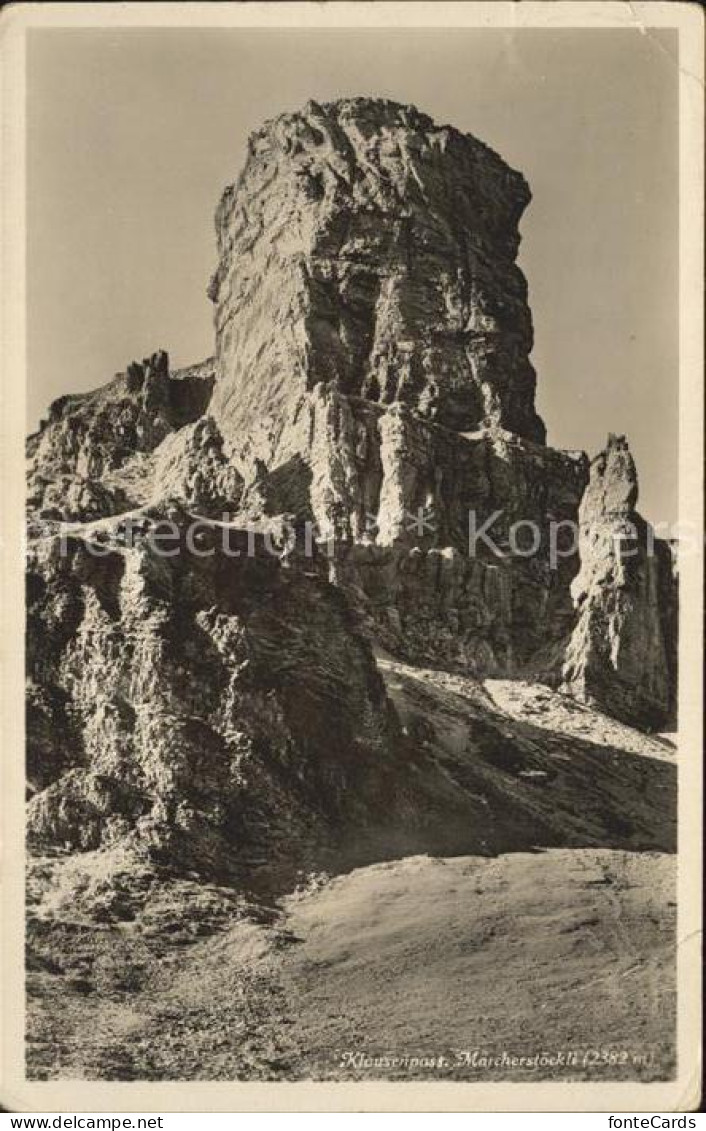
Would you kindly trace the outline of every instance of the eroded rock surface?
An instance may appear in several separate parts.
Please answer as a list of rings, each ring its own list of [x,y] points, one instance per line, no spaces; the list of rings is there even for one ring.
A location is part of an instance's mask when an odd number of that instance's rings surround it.
[[[162,442],[186,425],[200,421],[207,408],[214,383],[214,364],[212,360],[171,372],[167,352],[160,350],[140,363],[134,362],[95,392],[62,396],[50,406],[48,418],[28,441],[28,502],[31,512],[50,519],[83,520],[121,512],[147,501],[154,492],[152,455]],[[158,487],[164,490],[164,478]]]
[[[226,544],[220,526],[201,523],[193,553],[183,545],[190,531],[189,513],[174,508],[146,511],[127,545],[123,521],[111,519],[69,535],[47,535],[33,543],[28,570],[28,708],[29,838],[38,845],[56,845],[82,851],[123,843],[151,859],[211,876],[230,877],[273,854],[296,856],[309,843],[342,831],[351,820],[391,811],[405,792],[398,782],[400,730],[371,655],[340,592],[291,560],[285,568],[244,532],[229,530]],[[180,531],[167,556],[159,553],[160,528]]]
[[[636,511],[637,477],[625,443],[614,439],[592,465],[585,454],[549,448],[534,403],[531,320],[523,277],[516,264],[519,222],[530,195],[524,180],[482,143],[396,103],[356,99],[282,115],[252,136],[244,171],[217,208],[218,265],[210,290],[215,306],[215,358],[175,372],[161,350],[92,393],[63,397],[29,443],[28,752],[31,791],[29,833],[38,850],[118,856],[229,883],[266,866],[289,868],[343,836],[372,858],[406,850],[494,851],[540,844],[651,844],[655,802],[643,792],[630,821],[618,817],[636,770],[624,758],[608,792],[600,785],[580,820],[574,816],[596,771],[592,750],[576,748],[571,778],[558,739],[507,723],[486,696],[467,709],[429,689],[444,680],[484,677],[541,680],[636,726],[661,727],[672,718],[676,678],[676,592],[670,553]],[[633,557],[613,548],[628,526],[637,528],[641,548]],[[168,523],[175,553],[157,552],[151,536]]]
[[[414,108],[380,100],[353,99],[322,105],[310,101],[302,111],[277,117],[251,136],[246,163],[238,181],[225,191],[217,212],[219,262],[208,292],[216,307],[216,343],[220,375],[212,409],[225,434],[236,443],[246,432],[252,454],[268,462],[301,397],[319,383],[334,383],[342,392],[382,404],[404,403],[424,418],[457,430],[470,430],[492,422],[533,440],[543,441],[546,429],[534,410],[535,373],[529,361],[532,327],[525,280],[515,262],[519,241],[518,222],[531,196],[524,179],[483,143],[452,128],[438,126]]]

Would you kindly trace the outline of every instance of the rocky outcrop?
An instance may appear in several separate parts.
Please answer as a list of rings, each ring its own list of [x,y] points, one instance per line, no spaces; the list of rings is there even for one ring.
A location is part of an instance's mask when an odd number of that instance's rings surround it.
[[[259,539],[237,531],[201,522],[194,553],[184,546],[191,529],[189,513],[174,507],[144,511],[137,535],[126,542],[124,523],[113,518],[77,534],[44,537],[34,542],[28,566],[28,766],[31,791],[28,826],[31,842],[83,851],[122,843],[144,857],[208,876],[233,878],[268,852],[296,855],[310,842],[342,835],[349,823],[393,811],[400,798],[399,727],[371,655],[340,592],[291,560],[285,570]],[[330,719],[336,715],[336,740],[331,742]],[[169,556],[159,552],[165,538],[170,537]]]
[[[573,737],[574,765],[567,765],[566,740],[502,715],[475,681],[385,661],[378,667],[344,592],[321,577],[323,563],[293,553],[283,562],[268,550],[265,537],[202,519],[195,535],[188,511],[174,505],[143,509],[138,519],[112,518],[34,540],[28,564],[28,835],[31,848],[87,855],[80,893],[84,914],[93,902],[112,918],[124,917],[126,893],[107,907],[113,867],[119,876],[157,872],[217,883],[270,885],[337,850],[352,864],[384,853],[494,851],[531,845],[619,843],[631,847],[663,845],[666,832],[653,824],[651,784],[671,787],[671,767],[646,760],[640,768],[618,753],[610,771],[624,794],[638,770],[644,786],[617,822],[595,771],[605,756],[599,747]],[[148,895],[137,883],[127,903],[139,909]]]
[[[676,581],[671,545],[655,537],[653,529],[635,510],[638,494],[637,471],[624,436],[609,435],[607,447],[592,461],[589,482],[579,510],[581,568],[571,587],[579,616],[568,647],[564,670],[565,688],[585,701],[597,703],[619,719],[656,728],[673,725],[676,706],[676,657],[677,623]]]
[[[489,851],[541,843],[597,843],[621,827],[622,844],[650,844],[651,810],[620,826],[599,788],[590,821],[575,823],[576,791],[568,781],[560,819],[554,795],[539,800],[535,789],[558,776],[539,756],[547,737],[506,727],[482,696],[471,710],[425,694],[404,664],[424,665],[422,683],[492,675],[549,682],[635,726],[662,727],[673,713],[676,679],[676,589],[669,550],[636,512],[637,479],[625,442],[614,438],[591,466],[584,453],[550,449],[535,409],[531,322],[524,280],[515,262],[527,184],[484,144],[393,102],[353,99],[283,115],[252,136],[242,177],[224,195],[217,212],[219,261],[209,292],[215,304],[216,356],[198,365],[174,371],[161,350],[94,392],[60,399],[29,444],[28,698],[29,834],[39,848],[118,854],[227,884],[266,865],[292,867],[320,844],[374,842],[383,827],[386,849]],[[595,769],[591,750],[580,750],[586,781]],[[633,527],[637,553],[615,545]],[[436,725],[424,720],[432,698],[439,708]],[[386,691],[378,666],[393,672]],[[624,765],[621,791],[634,772]]]
[[[107,384],[91,393],[64,396],[51,404],[48,417],[28,442],[28,503],[31,511],[50,519],[80,520],[123,511],[146,501],[153,492],[151,455],[165,439],[181,428],[200,419],[208,406],[214,382],[214,365],[211,360],[180,370],[170,371],[167,352],[160,350],[140,363],[134,362]]]
[[[588,462],[583,453],[560,452],[519,438],[502,430],[466,435],[427,422],[401,403],[385,408],[322,385],[306,397],[278,448],[272,472],[261,471],[246,497],[249,520],[285,513],[312,520],[323,539],[330,538],[331,575],[363,612],[371,636],[404,657],[453,664],[474,672],[519,671],[541,650],[540,664],[549,668],[552,650],[564,644],[574,622],[569,587],[578,565],[574,544],[560,525],[573,523],[587,479]],[[527,553],[533,538],[529,524],[536,530],[536,553]],[[552,530],[558,528],[558,542],[553,555]]]
[[[200,514],[225,514],[236,509],[244,487],[242,477],[224,452],[223,439],[211,416],[202,416],[194,424],[188,424],[167,436],[155,451],[152,493],[154,499],[171,498],[178,499]]]
[[[472,430],[484,424],[500,425],[521,436],[543,442],[545,429],[534,408],[535,375],[528,357],[533,341],[525,280],[516,264],[519,219],[531,196],[524,180],[483,143],[450,127],[439,127],[415,109],[380,100],[352,99],[323,105],[311,101],[301,112],[282,115],[251,135],[246,163],[237,183],[225,190],[216,218],[220,262],[208,291],[215,305],[219,377],[211,410],[228,441],[268,463],[302,396],[321,383],[380,404],[404,403],[425,419],[456,430]]]

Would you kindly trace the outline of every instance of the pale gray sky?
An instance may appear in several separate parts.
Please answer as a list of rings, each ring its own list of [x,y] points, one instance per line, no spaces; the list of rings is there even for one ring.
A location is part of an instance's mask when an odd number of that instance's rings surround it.
[[[676,518],[678,347],[678,166],[676,34],[631,30],[361,30],[83,29],[31,31],[28,55],[28,289],[29,424],[33,428],[53,397],[98,386],[133,359],[165,347],[178,366],[213,353],[212,310],[204,290],[215,264],[214,209],[223,187],[238,175],[248,133],[264,119],[307,102],[360,94],[411,102],[438,121],[476,134],[527,177],[534,196],[522,222],[520,264],[527,276],[537,338],[532,358],[538,373],[538,409],[547,422],[549,444],[596,453],[609,431],[627,432],[640,472],[641,508],[654,522]]]

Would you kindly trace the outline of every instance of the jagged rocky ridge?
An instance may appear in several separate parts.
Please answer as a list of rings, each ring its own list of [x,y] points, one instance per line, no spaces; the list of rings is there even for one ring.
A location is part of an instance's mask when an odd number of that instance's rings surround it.
[[[575,798],[539,797],[539,780],[554,780],[555,769],[536,769],[537,738],[512,729],[476,702],[459,764],[441,766],[434,751],[434,723],[421,708],[406,720],[388,696],[375,655],[466,675],[538,678],[633,725],[660,729],[673,720],[676,683],[676,588],[671,553],[636,512],[637,478],[624,438],[613,438],[596,460],[545,446],[545,427],[535,411],[531,321],[524,278],[516,264],[519,219],[531,196],[524,180],[481,142],[394,103],[356,98],[280,116],[252,136],[241,178],[226,190],[216,213],[219,261],[209,291],[215,307],[215,358],[175,372],[161,350],[94,393],[63,397],[29,443],[28,678],[29,835],[34,845],[84,851],[123,850],[170,868],[232,881],[253,868],[298,859],[335,840],[373,846],[383,826],[388,845],[497,850],[513,843],[492,816],[501,810],[523,843],[602,843],[616,837],[610,811],[582,785],[588,815],[576,824]],[[648,802],[618,842],[651,844]],[[514,524],[531,522],[540,534],[537,552],[529,553]],[[481,537],[469,554],[469,511],[477,531],[490,522],[491,545]],[[295,531],[294,545],[273,554],[285,529]],[[614,539],[635,530],[630,556]],[[173,537],[171,556],[158,552],[159,536]],[[581,524],[578,544],[570,542],[569,523]]]

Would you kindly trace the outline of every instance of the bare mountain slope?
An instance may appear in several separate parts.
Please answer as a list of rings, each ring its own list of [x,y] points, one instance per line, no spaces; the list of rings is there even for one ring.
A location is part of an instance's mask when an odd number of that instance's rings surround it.
[[[669,1079],[674,1067],[674,858],[656,853],[553,849],[542,853],[444,858],[421,856],[365,867],[328,882],[320,880],[286,901],[280,915],[269,924],[242,920],[207,938],[146,938],[135,923],[107,928],[97,935],[70,923],[63,926],[65,945],[57,954],[58,922],[51,935],[39,933],[31,951],[29,1071],[32,1076],[168,1080],[287,1079],[576,1080]],[[501,1056],[551,1058],[531,1066],[481,1059]]]
[[[424,723],[424,755],[415,771],[425,780],[426,821],[404,829],[387,820],[312,854],[298,871],[269,863],[251,872],[249,891],[185,878],[110,851],[44,857],[35,864],[28,938],[30,1074],[134,1079],[327,1078],[411,1078],[493,1079],[493,1069],[464,1058],[464,1052],[488,1055],[575,1052],[578,1059],[562,1066],[502,1067],[502,1079],[665,1079],[673,1069],[674,963],[674,766],[669,744],[648,738],[539,685],[479,683],[441,672],[413,668],[382,658],[379,665],[408,732]],[[417,1064],[392,1064],[383,1057],[416,1056]],[[512,713],[493,707],[494,698],[512,701]],[[103,907],[102,927],[95,926],[96,903]]]

